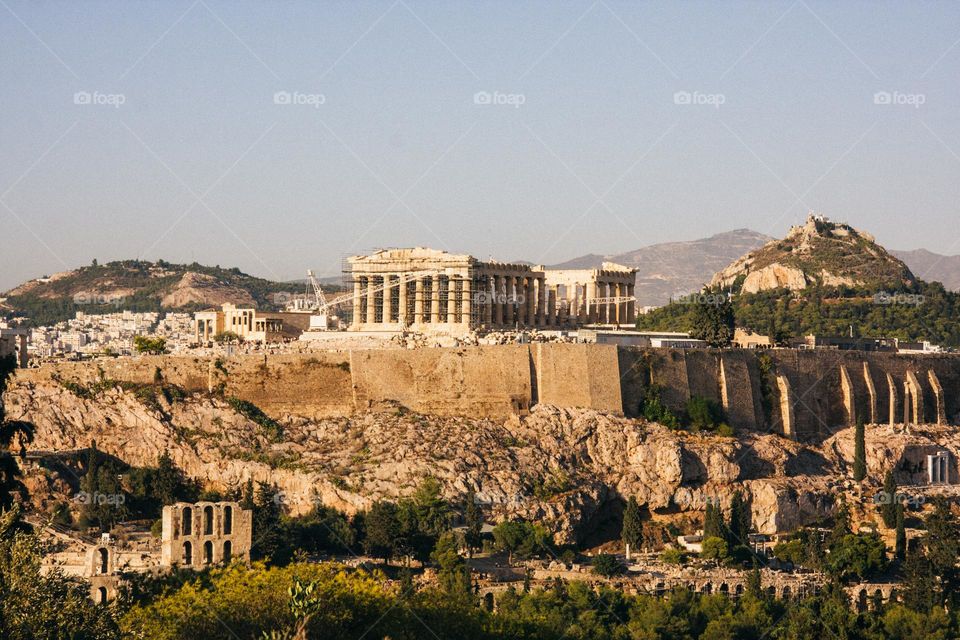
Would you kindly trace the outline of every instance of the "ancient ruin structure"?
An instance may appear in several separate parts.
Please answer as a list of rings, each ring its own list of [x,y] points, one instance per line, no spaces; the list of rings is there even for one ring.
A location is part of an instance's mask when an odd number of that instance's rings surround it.
[[[252,541],[252,511],[243,509],[235,502],[199,502],[194,504],[182,503],[165,506],[162,513],[162,532],[161,565],[165,567],[176,566],[187,568],[203,568],[212,564],[225,563],[235,559],[248,559]]]
[[[194,316],[194,339],[196,343],[203,344],[208,343],[221,334],[229,332],[244,340],[258,342],[273,342],[297,338],[309,325],[309,314],[285,312],[265,312],[250,308],[242,308],[230,303],[224,303],[219,310],[215,309],[196,312]]]
[[[0,327],[0,358],[14,356],[19,367],[23,368],[27,367],[28,361],[28,354],[27,347],[28,333],[25,329]]]
[[[946,484],[950,484],[949,466],[950,462],[950,453],[947,451],[939,451],[927,456],[927,463],[928,483],[932,485]]]
[[[526,264],[483,261],[471,256],[419,247],[410,249],[386,249],[367,256],[353,256],[349,260],[353,291],[353,330],[401,330],[463,332],[475,329],[576,327],[585,324],[632,324],[635,319],[634,285],[636,269],[605,262],[600,270],[551,270]]]

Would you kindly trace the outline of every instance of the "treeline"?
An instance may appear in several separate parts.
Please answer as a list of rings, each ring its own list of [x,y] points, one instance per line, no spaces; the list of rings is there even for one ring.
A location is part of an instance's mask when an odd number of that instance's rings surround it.
[[[736,326],[775,338],[779,343],[807,335],[848,336],[852,326],[855,336],[872,337],[891,337],[911,341],[927,340],[948,347],[960,347],[960,294],[945,290],[942,284],[921,282],[916,288],[908,291],[880,291],[842,287],[813,287],[802,292],[791,292],[785,289],[733,295],[732,304]],[[644,330],[697,332],[698,326],[698,304],[680,300],[638,317],[637,328]]]

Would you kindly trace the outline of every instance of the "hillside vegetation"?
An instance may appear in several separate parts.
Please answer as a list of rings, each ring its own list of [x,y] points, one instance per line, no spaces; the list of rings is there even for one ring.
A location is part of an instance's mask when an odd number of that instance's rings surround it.
[[[740,258],[714,277],[709,290],[730,295],[737,326],[783,340],[810,334],[829,336],[844,335],[897,338],[914,341],[926,340],[945,346],[960,348],[960,294],[946,290],[940,283],[928,283],[915,277],[908,267],[875,242],[870,234],[818,217],[810,217],[805,226],[792,228],[788,235]],[[692,331],[697,297],[679,299],[638,319],[638,328],[646,330]]]
[[[188,265],[134,260],[127,260],[87,266],[30,281],[6,293],[0,311],[4,316],[22,318],[26,325],[47,325],[73,317],[78,310],[93,313],[108,313],[120,310],[143,311],[160,311],[164,310],[193,311],[229,302],[266,309],[277,309],[274,293],[301,291],[302,285],[269,281],[243,273],[237,268],[210,267],[194,263]]]

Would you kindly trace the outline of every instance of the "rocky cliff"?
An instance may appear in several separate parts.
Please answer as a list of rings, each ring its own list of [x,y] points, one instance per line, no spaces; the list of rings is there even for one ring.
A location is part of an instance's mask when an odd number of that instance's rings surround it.
[[[251,479],[278,485],[291,512],[307,512],[316,501],[351,512],[367,507],[373,500],[409,494],[425,476],[439,478],[449,499],[460,499],[472,488],[496,518],[520,516],[550,523],[560,543],[584,538],[596,521],[618,511],[623,499],[634,495],[655,519],[699,512],[709,497],[727,503],[732,492],[741,487],[751,499],[755,527],[764,532],[784,531],[829,515],[844,488],[852,456],[851,429],[845,429],[819,447],[803,445],[775,435],[745,434],[732,438],[674,432],[659,425],[594,410],[537,405],[529,414],[502,419],[428,416],[397,405],[335,418],[311,418],[287,414],[274,416],[282,427],[281,435],[268,430],[213,393],[195,392],[171,400],[126,385],[103,383],[94,393],[48,377],[13,384],[4,397],[9,418],[29,420],[37,427],[33,450],[60,451],[87,448],[94,440],[102,450],[135,465],[152,465],[165,450],[186,473],[211,488],[228,489]],[[868,437],[869,469],[876,486],[885,472],[940,446],[960,453],[959,440],[949,427],[916,428],[912,436],[890,427],[875,427]]]

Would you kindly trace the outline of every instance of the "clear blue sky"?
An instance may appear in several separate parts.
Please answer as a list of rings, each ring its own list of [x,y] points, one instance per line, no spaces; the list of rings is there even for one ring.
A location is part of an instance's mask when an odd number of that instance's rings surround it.
[[[134,257],[227,265],[269,278],[300,278],[306,268],[334,274],[343,255],[383,246],[425,245],[484,256],[552,263],[586,253],[616,253],[663,241],[691,239],[743,226],[779,236],[813,209],[871,231],[887,246],[960,253],[960,4],[953,2],[536,2],[217,2],[53,2],[1,0],[0,25],[0,290],[36,276],[91,262]],[[303,104],[276,104],[275,93],[286,91]],[[505,104],[476,104],[476,93],[486,92]],[[875,104],[874,93],[883,91],[902,104]],[[79,91],[106,104],[75,104]]]

